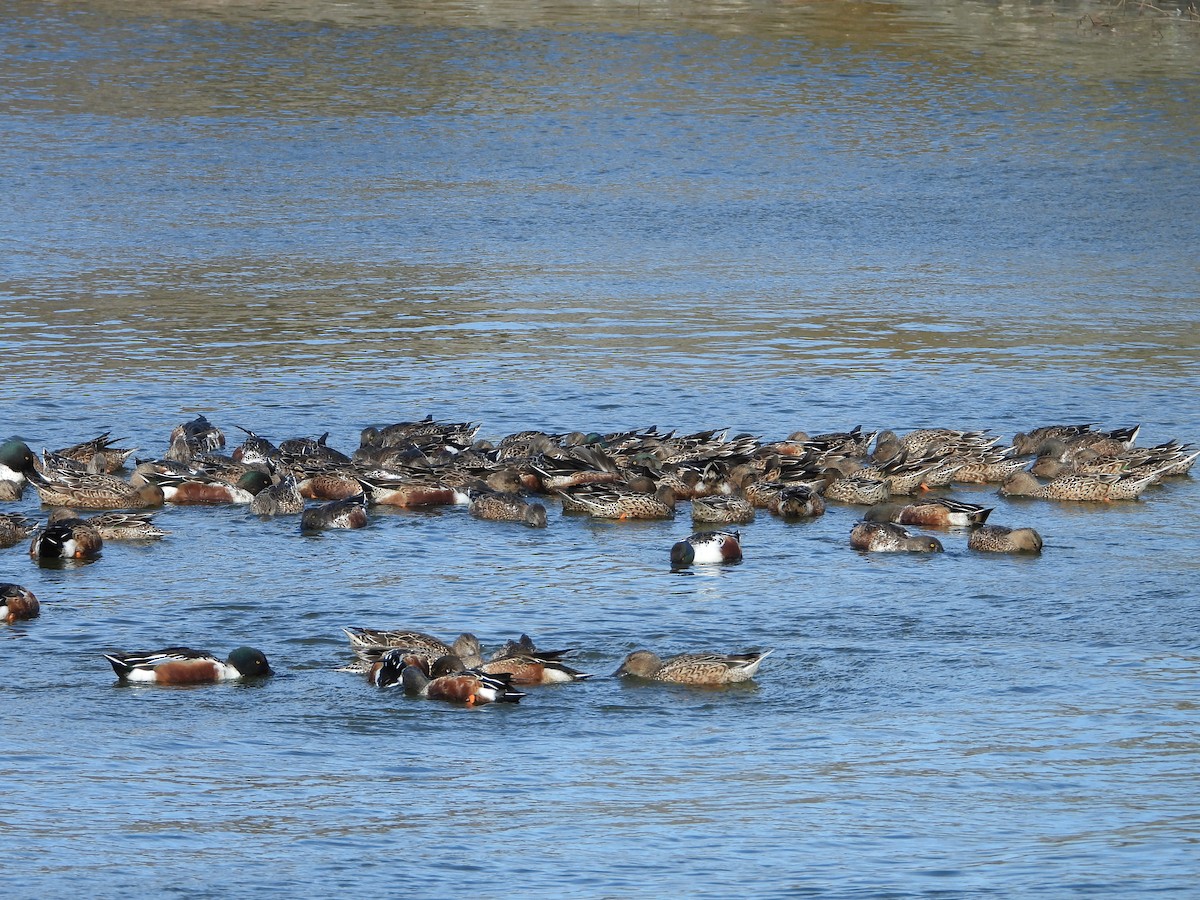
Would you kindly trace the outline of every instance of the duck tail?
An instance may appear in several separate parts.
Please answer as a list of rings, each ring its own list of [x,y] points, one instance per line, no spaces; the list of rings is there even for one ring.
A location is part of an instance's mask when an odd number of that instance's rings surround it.
[[[121,658],[116,656],[105,654],[105,659],[109,661],[116,675],[123,677],[129,674],[134,667]]]

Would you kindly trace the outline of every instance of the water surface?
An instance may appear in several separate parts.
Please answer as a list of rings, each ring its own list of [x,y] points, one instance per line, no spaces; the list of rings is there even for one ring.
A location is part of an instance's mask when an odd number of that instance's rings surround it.
[[[797,429],[987,427],[1004,436],[1055,420],[1143,426],[1141,444],[1200,439],[1197,277],[1200,26],[1190,19],[1100,13],[1075,4],[889,3],[147,3],[15,0],[0,20],[0,305],[0,433],[54,449],[111,429],[148,456],[163,453],[171,427],[204,411],[236,440],[240,424],[274,439],[321,434],[348,452],[365,424],[424,417],[479,421],[490,439],[521,429],[714,428],[778,439]],[[590,897],[756,893],[832,897],[1192,894],[1196,880],[1197,487],[1189,478],[1104,508],[1001,500],[986,489],[957,489],[955,497],[997,505],[994,522],[1037,527],[1048,545],[1040,559],[980,558],[953,532],[938,558],[865,557],[848,549],[851,506],[798,526],[763,517],[743,530],[747,559],[739,566],[672,574],[666,552],[691,521],[614,526],[556,514],[545,533],[473,521],[460,510],[382,514],[363,532],[302,538],[293,519],[261,521],[240,509],[166,508],[158,519],[173,535],[156,546],[110,545],[96,564],[38,569],[18,546],[2,552],[0,578],[26,584],[43,600],[42,619],[0,632],[7,779],[0,886],[14,897],[72,888],[188,894],[352,892],[495,895],[511,886]],[[331,669],[348,657],[341,626],[417,627],[447,638],[469,629],[493,645],[526,630],[543,645],[578,646],[577,667],[607,675],[631,649],[775,649],[754,686],[718,692],[635,686],[607,678],[533,693],[517,707],[462,710],[380,693]],[[185,643],[223,652],[244,641],[262,646],[281,675],[261,685],[177,690],[118,688],[100,653]],[[31,493],[3,511],[43,512]]]

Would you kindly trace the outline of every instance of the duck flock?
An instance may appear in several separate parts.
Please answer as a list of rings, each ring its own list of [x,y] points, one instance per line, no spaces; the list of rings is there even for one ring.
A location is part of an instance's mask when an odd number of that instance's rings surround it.
[[[673,518],[684,501],[698,530],[668,549],[673,568],[741,561],[739,526],[765,514],[791,520],[821,517],[829,502],[859,507],[863,513],[848,533],[848,546],[862,552],[939,552],[944,546],[929,530],[966,534],[966,547],[983,553],[1041,553],[1044,539],[1032,528],[989,523],[992,508],[928,492],[961,484],[996,484],[1000,495],[1095,503],[1137,499],[1154,484],[1188,474],[1200,451],[1175,440],[1139,448],[1139,427],[1101,430],[1095,424],[1045,425],[1017,435],[1008,446],[990,432],[929,428],[899,436],[891,431],[797,432],[777,442],[720,429],[684,435],[651,427],[607,434],[522,431],[493,442],[477,438],[481,425],[426,419],[364,428],[358,448],[348,455],[326,444],[328,435],[287,439],[277,445],[243,427],[241,443],[226,455],[226,433],[201,416],[174,429],[161,459],[137,459],[108,434],[39,456],[17,438],[0,445],[0,501],[19,501],[30,486],[50,511],[44,523],[19,514],[0,513],[0,548],[29,541],[29,554],[35,562],[95,558],[107,541],[155,540],[165,536],[148,510],[167,504],[245,504],[258,516],[298,516],[300,531],[362,528],[377,505],[412,509],[461,503],[472,517],[539,529],[550,527],[547,504],[558,504],[563,514],[616,520]],[[571,650],[538,648],[526,634],[485,656],[478,639],[466,632],[449,644],[419,631],[344,628],[353,660],[339,668],[383,689],[398,684],[409,694],[460,703],[518,702],[526,686],[580,681],[591,677],[564,662]],[[105,656],[121,681],[188,684],[270,676],[273,670],[261,650],[239,646],[225,658],[183,646]],[[706,687],[750,680],[770,652],[688,653],[663,659],[647,649],[629,653],[615,675]],[[41,605],[31,591],[15,583],[0,583],[0,621],[9,624],[38,617]]]

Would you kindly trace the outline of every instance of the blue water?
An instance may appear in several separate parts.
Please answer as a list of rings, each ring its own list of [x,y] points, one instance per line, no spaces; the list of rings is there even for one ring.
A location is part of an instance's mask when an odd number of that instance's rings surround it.
[[[0,359],[0,433],[53,449],[111,430],[146,457],[164,453],[171,428],[203,411],[237,443],[240,424],[275,440],[330,431],[329,444],[351,452],[364,425],[434,416],[479,422],[491,440],[521,429],[727,428],[772,440],[800,429],[986,427],[1005,437],[1056,420],[1142,426],[1141,444],[1200,440],[1198,102],[1200,27],[1189,19],[1118,18],[1116,29],[1095,28],[1072,6],[906,3],[895,5],[472,4],[16,2],[0,16]],[[671,523],[600,523],[551,511],[545,532],[468,519],[463,509],[378,513],[364,531],[302,537],[294,517],[262,521],[240,508],[164,508],[156,520],[173,533],[154,545],[109,543],[95,564],[38,568],[19,546],[0,551],[0,581],[22,582],[42,599],[42,618],[0,630],[5,790],[0,809],[0,891],[21,898],[74,889],[192,896],[553,892],[575,897],[781,895],[845,897],[1194,895],[1200,820],[1196,791],[1200,489],[1187,477],[1132,502],[1094,506],[999,499],[991,488],[955,488],[954,497],[996,506],[992,522],[1037,527],[1047,546],[1038,559],[974,555],[959,532],[940,534],[948,552],[927,558],[858,555],[847,540],[860,509],[836,505],[811,524],[761,517],[743,529],[744,563],[672,573],[667,550],[691,529],[686,503]],[[571,646],[591,682],[533,690],[520,705],[461,709],[379,692],[333,668],[348,660],[342,626],[415,627],[448,639],[467,629],[492,646],[526,631],[543,646]],[[172,689],[118,687],[102,653],[185,643],[223,653],[244,642],[263,648],[279,675],[261,684]],[[629,684],[607,677],[631,649],[776,649],[752,685],[715,691]],[[46,514],[32,492],[0,510]]]

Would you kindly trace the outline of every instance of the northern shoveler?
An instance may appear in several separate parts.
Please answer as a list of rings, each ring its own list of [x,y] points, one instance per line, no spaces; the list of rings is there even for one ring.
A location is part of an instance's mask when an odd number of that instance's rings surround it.
[[[58,455],[81,463],[92,471],[110,475],[122,469],[128,459],[133,456],[137,449],[124,449],[113,446],[117,441],[110,439],[110,432],[105,432],[97,437],[53,452]]]
[[[873,505],[887,501],[892,494],[888,481],[855,474],[835,479],[827,486],[824,492],[825,499],[857,505]]]
[[[742,559],[739,531],[706,531],[695,533],[673,545],[670,552],[672,566],[688,566],[696,563],[700,564],[734,562]]]
[[[339,669],[339,671],[362,672],[366,674],[368,683],[374,687],[387,688],[401,683],[403,669],[408,666],[420,667],[428,676],[432,662],[430,658],[419,654],[415,654],[400,648],[396,648],[383,652],[376,661],[359,660],[357,664]]]
[[[361,494],[365,496],[363,486],[359,483],[356,470],[349,466],[306,465],[298,467],[293,466],[292,471],[297,477],[299,493],[306,499],[325,501],[345,500]]]
[[[12,513],[0,514],[0,548],[10,547],[28,537],[34,532],[32,521],[23,515]]]
[[[859,469],[852,477],[860,479],[875,479],[887,481],[890,495],[907,495],[937,484],[945,484],[962,465],[948,460],[944,453],[928,452],[922,455],[903,450],[888,461]]]
[[[100,555],[103,544],[103,540],[98,530],[84,520],[72,516],[70,510],[64,510],[56,519],[53,515],[45,528],[35,533],[30,546],[30,557],[36,560],[45,559],[91,559]]]
[[[1018,456],[1014,446],[1005,448],[993,448],[961,457],[962,466],[953,474],[953,482],[968,484],[987,483],[1001,483],[1014,473],[1024,468],[1035,460],[1032,456]]]
[[[19,585],[11,583],[0,583],[0,622],[11,624],[16,621],[35,618],[40,615],[40,605],[34,594],[27,589]]]
[[[967,503],[947,498],[936,498],[925,502],[905,505],[898,510],[893,521],[903,525],[911,525],[941,527],[965,527],[983,524],[993,510],[982,505]]]
[[[1116,475],[1099,475],[1089,476],[1074,474],[1063,475],[1043,485],[1031,473],[1022,471],[1015,473],[1003,483],[999,490],[1000,495],[1067,501],[1106,501],[1110,499],[1114,483],[1118,481],[1120,476]]]
[[[164,501],[164,491],[154,483],[135,486],[115,476],[99,474],[74,475],[58,472],[50,479],[35,471],[29,478],[44,504],[50,506],[64,506],[90,510],[97,509],[137,509],[161,506]]]
[[[1087,448],[1102,456],[1116,456],[1133,447],[1140,430],[1140,424],[1131,427],[1116,429],[1106,432],[1097,432],[1089,431],[1072,438],[1068,438],[1066,442],[1069,446],[1075,449]]]
[[[1013,445],[1019,455],[1040,454],[1046,442],[1053,440],[1060,441],[1065,441],[1079,436],[1090,431],[1095,423],[1072,425],[1054,425],[1042,426],[1032,429],[1026,433],[1018,433],[1014,436]]]
[[[241,426],[235,426],[247,435],[245,441],[230,454],[234,461],[247,465],[272,465],[279,455],[279,449],[268,440]]]
[[[1051,480],[1069,474],[1086,475],[1119,475],[1127,469],[1128,461],[1118,456],[1103,456],[1087,448],[1083,448],[1074,453],[1058,442],[1050,441],[1044,453],[1035,459],[1029,471],[1034,476]]]
[[[616,461],[600,448],[576,446],[552,457],[543,454],[537,457],[531,468],[539,476],[542,491],[549,492],[568,490],[589,484],[611,484],[623,480],[624,476],[619,470]]]
[[[431,437],[442,443],[458,446],[469,446],[482,425],[468,422],[453,423],[434,420],[430,414],[423,420],[376,426],[369,426],[363,429],[360,435],[360,447],[393,447],[414,442],[420,438]]]
[[[987,431],[940,428],[924,428],[915,430],[899,437],[891,430],[880,431],[872,458],[878,463],[887,461],[903,453],[915,458],[931,455],[963,455],[991,447],[999,441],[999,437],[991,435]]]
[[[1031,528],[1012,528],[996,525],[986,525],[972,530],[968,538],[967,548],[978,551],[1011,553],[1022,552],[1041,553],[1043,546],[1043,540],[1039,533]]]
[[[546,651],[537,649],[527,635],[522,635],[518,642],[509,641],[477,668],[485,674],[506,674],[511,676],[511,683],[519,685],[547,685],[586,680],[593,676],[570,667],[561,661],[561,657],[573,652],[573,649]]]
[[[330,432],[326,432],[316,439],[306,437],[287,439],[281,442],[278,448],[280,464],[289,468],[298,464],[348,465],[352,462],[350,457],[326,444]]]
[[[850,545],[855,549],[864,551],[879,552],[907,551],[912,552],[942,552],[944,548],[936,538],[912,534],[898,524],[887,522],[860,521],[852,529],[850,535]]]
[[[153,524],[152,514],[128,512],[106,512],[98,515],[88,517],[85,521],[97,530],[103,540],[140,540],[161,538],[170,533]]]
[[[634,491],[601,490],[594,492],[578,491],[570,494],[560,492],[559,496],[564,498],[564,505],[568,500],[580,503],[586,512],[595,518],[622,520],[648,520],[672,518],[675,513],[676,497],[671,487],[662,487],[653,493]]]
[[[540,503],[530,501],[516,493],[476,489],[469,491],[470,502],[468,512],[472,517],[495,521],[518,522],[534,528],[547,528],[546,508]]]
[[[171,433],[170,440],[173,445],[177,440],[181,440],[194,452],[204,452],[218,450],[225,446],[225,437],[222,431],[211,423],[204,415],[200,414],[195,419],[177,426]]]
[[[37,458],[25,443],[16,439],[12,439],[0,444],[0,480],[10,481],[22,487],[31,473],[35,473],[37,469]]]
[[[428,506],[451,505],[467,502],[466,495],[434,477],[419,475],[409,475],[380,470],[373,470],[360,475],[358,479],[370,503],[403,508],[416,508]]]
[[[359,627],[347,627],[343,629],[355,654],[361,658],[375,661],[387,650],[398,648],[432,659],[453,655],[472,664],[482,659],[479,639],[468,633],[462,633],[450,646],[430,634],[409,630],[382,630]]]
[[[481,670],[464,668],[461,660],[451,655],[435,660],[428,674],[419,666],[405,666],[400,673],[406,693],[470,706],[498,702],[518,703],[525,694],[512,688],[512,676],[507,673],[484,674]]]
[[[299,491],[296,477],[289,472],[282,477],[278,483],[269,485],[258,492],[250,502],[250,511],[258,515],[269,516],[298,514],[304,510],[304,500]]]
[[[237,680],[274,674],[264,654],[255,648],[244,646],[234,649],[224,662],[209,652],[182,647],[172,647],[148,653],[116,654],[104,654],[118,676],[123,681],[165,684],[195,684]]]
[[[697,653],[680,654],[664,660],[651,651],[643,649],[630,653],[613,675],[618,676],[632,676],[648,680],[689,685],[710,686],[743,682],[753,678],[763,661],[773,650],[739,654]]]
[[[1136,500],[1149,487],[1160,482],[1164,476],[1162,469],[1148,472],[1133,472],[1121,475],[1116,481],[1111,484],[1108,499],[1113,500]]]
[[[146,471],[141,474],[148,483],[159,487],[166,501],[176,505],[224,503],[250,504],[256,495],[272,483],[269,475],[261,471],[249,470],[240,476],[236,484],[231,484],[221,478],[200,472],[181,473],[158,471]]]
[[[691,503],[692,522],[706,524],[720,524],[727,525],[752,523],[756,516],[754,507],[747,499],[719,494],[706,497],[695,497]]]
[[[878,436],[876,431],[864,432],[860,424],[847,432],[839,432],[821,433],[810,436],[802,431],[792,432],[787,441],[800,443],[823,454],[861,458],[866,456],[871,443]]]
[[[801,485],[784,485],[769,502],[767,508],[773,514],[785,519],[814,518],[824,514],[826,508],[824,500],[820,494],[811,488]]]
[[[300,529],[310,531],[332,529],[354,529],[364,527],[368,524],[368,518],[365,493],[360,493],[355,496],[333,501],[306,509],[301,514]]]

